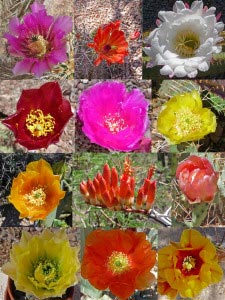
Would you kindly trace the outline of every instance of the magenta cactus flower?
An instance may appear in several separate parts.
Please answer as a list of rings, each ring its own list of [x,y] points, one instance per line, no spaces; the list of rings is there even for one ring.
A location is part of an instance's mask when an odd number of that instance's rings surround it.
[[[51,70],[52,67],[57,64],[67,60],[66,47],[66,36],[72,29],[73,25],[71,17],[67,16],[60,16],[56,18],[47,14],[45,6],[36,1],[31,6],[31,13],[26,14],[21,22],[16,16],[12,18],[9,23],[9,33],[5,33],[3,37],[7,39],[9,45],[8,50],[11,55],[22,58],[22,60],[16,63],[16,64],[12,71],[15,75],[19,75],[28,73],[32,73],[38,77],[40,77],[47,71]]]
[[[142,139],[149,125],[148,112],[148,103],[143,94],[139,89],[134,89],[130,92],[127,92],[124,84],[116,81],[107,81],[105,82],[97,83],[82,93],[80,97],[80,104],[78,112],[78,116],[83,123],[82,131],[90,140],[90,141],[110,150],[124,151],[125,152],[136,150],[139,148]]]

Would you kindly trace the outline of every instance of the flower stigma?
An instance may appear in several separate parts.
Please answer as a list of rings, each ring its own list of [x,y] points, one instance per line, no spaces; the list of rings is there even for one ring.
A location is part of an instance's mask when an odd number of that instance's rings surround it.
[[[117,48],[117,46],[113,46],[113,45],[106,44],[105,46],[104,44],[103,50],[106,54],[107,53],[111,50],[116,50]]]
[[[41,206],[45,204],[46,196],[46,195],[45,191],[43,187],[38,187],[36,188],[35,188],[29,193],[24,196],[27,201],[31,204],[37,206]]]
[[[36,288],[43,288],[48,289],[53,287],[56,285],[59,278],[60,277],[59,266],[58,262],[52,259],[44,258],[40,258],[36,264],[34,264],[33,271],[31,276],[28,276],[29,280],[33,283]]]
[[[188,272],[195,268],[196,264],[196,260],[195,258],[191,256],[186,256],[188,257],[185,257],[182,264],[183,270],[188,271]]]
[[[39,137],[46,136],[50,133],[53,133],[55,125],[55,121],[54,117],[51,116],[51,114],[44,115],[42,110],[38,109],[36,110],[31,110],[29,114],[27,115],[26,120],[26,125],[27,129],[31,132],[32,136]]]
[[[49,48],[49,42],[47,40],[46,41],[42,35],[35,35],[31,37],[30,42],[27,47],[28,47],[31,53],[31,55],[36,57],[41,58],[48,52]]]
[[[129,257],[125,254],[121,252],[115,251],[113,251],[111,255],[108,259],[107,264],[108,269],[114,273],[114,274],[118,275],[123,273],[130,269],[130,262]]]
[[[197,49],[199,48],[200,44],[200,39],[198,35],[194,32],[190,30],[185,30],[180,32],[176,35],[176,36],[174,40],[175,48],[175,50],[180,57],[187,58],[192,57],[194,56]]]
[[[104,123],[105,127],[109,129],[110,132],[114,134],[119,132],[127,128],[128,127],[125,123],[125,120],[122,118],[121,117],[119,113],[116,113],[112,115],[110,112],[108,115],[104,116]]]

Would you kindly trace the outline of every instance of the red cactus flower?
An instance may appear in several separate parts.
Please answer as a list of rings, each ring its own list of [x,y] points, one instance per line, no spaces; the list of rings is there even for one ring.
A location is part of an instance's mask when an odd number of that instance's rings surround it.
[[[130,39],[133,40],[138,39],[139,38],[141,34],[140,31],[136,30],[130,34]]]
[[[212,164],[205,158],[192,155],[179,164],[176,172],[176,176],[180,188],[187,198],[190,204],[191,203],[209,202],[213,200],[218,190],[217,183],[219,177],[219,173],[214,170]]]
[[[134,293],[135,289],[143,290],[149,287],[151,282],[154,280],[154,276],[150,271],[155,264],[156,260],[156,252],[151,247],[151,243],[146,240],[146,234],[142,232],[136,232],[129,230],[114,229],[112,230],[99,230],[101,229],[92,231],[88,236],[87,235],[84,253],[81,265],[81,275],[88,280],[96,289],[103,290],[109,288],[114,295],[124,300],[131,296]]]
[[[47,148],[50,144],[58,142],[60,137],[67,122],[73,115],[69,101],[62,97],[62,92],[58,83],[56,82],[50,82],[43,85],[38,89],[23,90],[23,91],[17,104],[17,111],[1,122],[14,132],[15,136],[17,142],[25,147],[29,150],[44,148]]]
[[[93,205],[97,205],[110,208],[116,210],[127,209],[132,208],[149,210],[151,208],[155,198],[156,188],[156,181],[150,181],[154,171],[154,167],[150,167],[147,178],[145,178],[144,183],[139,190],[137,198],[135,201],[135,179],[129,158],[125,158],[124,169],[122,174],[119,179],[118,173],[115,167],[110,168],[107,163],[104,165],[102,174],[98,173],[95,177],[93,181],[89,178],[88,181],[82,181],[80,185],[80,190],[81,194],[85,197],[86,202]]]
[[[106,60],[108,65],[113,63],[117,63],[121,64],[124,63],[124,57],[128,55],[128,44],[125,38],[124,32],[120,30],[120,21],[118,20],[108,24],[104,26],[100,26],[97,31],[94,38],[94,43],[89,43],[88,46],[94,49],[98,55],[97,59],[93,62],[97,66],[102,62],[100,61]]]

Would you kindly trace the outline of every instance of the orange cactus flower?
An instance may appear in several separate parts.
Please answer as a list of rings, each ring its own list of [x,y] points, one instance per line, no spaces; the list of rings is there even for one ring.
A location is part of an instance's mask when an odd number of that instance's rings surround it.
[[[82,181],[80,185],[80,192],[84,197],[86,202],[90,204],[105,207],[116,210],[124,209],[125,210],[130,208],[141,209],[148,211],[150,210],[154,202],[156,190],[156,181],[151,179],[154,172],[154,168],[150,166],[148,173],[147,178],[145,178],[144,183],[138,191],[137,197],[135,200],[135,178],[133,175],[133,170],[131,167],[131,162],[127,156],[124,163],[124,170],[120,178],[117,171],[115,167],[110,168],[108,164],[104,165],[102,174],[98,173],[93,180],[89,179],[86,181]]]
[[[158,255],[159,262],[158,263],[159,270],[158,271],[158,290],[160,294],[169,296],[170,299],[174,299],[179,293],[181,297],[194,298],[206,287],[213,283],[217,283],[222,279],[223,273],[222,269],[218,263],[218,258],[216,252],[216,248],[209,239],[204,237],[198,231],[191,229],[187,229],[182,232],[180,242],[176,243],[172,242],[167,246],[159,250]]]
[[[93,62],[97,66],[102,62],[100,61],[106,60],[108,65],[115,63],[124,64],[124,57],[128,55],[128,44],[125,38],[124,32],[120,30],[120,21],[118,20],[108,24],[104,26],[100,26],[97,31],[94,37],[94,43],[89,43],[88,46],[94,49],[98,55],[97,59]]]
[[[88,236],[87,235],[84,253],[81,265],[81,275],[91,283],[96,289],[103,290],[109,288],[112,293],[120,299],[126,299],[134,293],[135,289],[142,290],[150,287],[150,283],[154,280],[154,275],[150,273],[156,261],[156,251],[152,250],[151,245],[146,239],[146,234],[142,232],[135,232],[131,230],[124,230],[118,229],[108,230],[99,230],[101,229],[92,231]]]
[[[51,167],[49,163],[42,159],[39,160],[29,163],[26,168],[26,172],[21,172],[17,177],[13,179],[10,195],[8,197],[9,202],[11,202],[20,213],[20,218],[24,218],[26,217],[32,220],[41,220],[45,219],[48,214],[58,205],[60,200],[64,198],[66,192],[60,189],[60,175],[54,175]]]

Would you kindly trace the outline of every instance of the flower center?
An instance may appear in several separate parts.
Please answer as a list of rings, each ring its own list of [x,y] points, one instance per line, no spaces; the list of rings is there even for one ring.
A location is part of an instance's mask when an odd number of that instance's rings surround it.
[[[34,265],[32,275],[28,276],[29,280],[33,283],[36,288],[44,288],[48,289],[53,287],[56,285],[59,278],[60,277],[59,266],[58,262],[52,259],[40,258],[37,263]]]
[[[176,120],[175,127],[177,131],[178,135],[183,135],[181,136],[187,135],[196,131],[198,131],[201,129],[202,123],[201,116],[194,113],[190,110],[188,109],[184,109],[174,113],[176,116]]]
[[[108,53],[110,50],[116,50],[117,48],[117,46],[113,46],[113,45],[106,44],[105,46],[104,44],[103,51],[104,53]]]
[[[188,272],[195,268],[196,264],[196,260],[195,258],[191,256],[186,256],[188,257],[185,257],[182,264],[183,270],[188,271]]]
[[[108,259],[107,264],[108,269],[112,272],[117,275],[121,274],[125,272],[129,269],[130,269],[130,262],[129,257],[125,254],[121,252],[115,251],[114,251]]]
[[[179,56],[183,57],[184,58],[192,57],[194,56],[197,49],[199,48],[200,44],[200,39],[198,35],[194,32],[190,30],[186,30],[179,32],[176,36],[174,42],[175,46],[175,50]]]
[[[125,120],[122,118],[121,117],[119,113],[115,113],[113,116],[110,112],[107,116],[104,116],[104,126],[109,129],[109,131],[113,133],[114,134],[120,132],[122,130],[126,129],[128,127],[125,123]]]
[[[53,133],[55,125],[55,119],[50,114],[44,115],[42,110],[38,109],[36,110],[31,110],[29,114],[27,115],[26,120],[26,125],[27,129],[31,132],[32,136],[39,137],[43,136],[47,136],[49,133]]]
[[[107,45],[104,46],[103,49],[104,52],[109,52],[111,50],[111,46],[107,44]]]
[[[43,36],[41,35],[34,35],[30,40],[30,44],[29,42],[28,47],[33,57],[34,56],[40,58],[41,58],[48,52],[49,48],[49,42],[45,40]]]
[[[43,187],[36,187],[38,188],[34,188],[29,194],[25,194],[25,199],[31,204],[37,206],[41,206],[45,204],[46,196],[46,195],[45,191]]]

